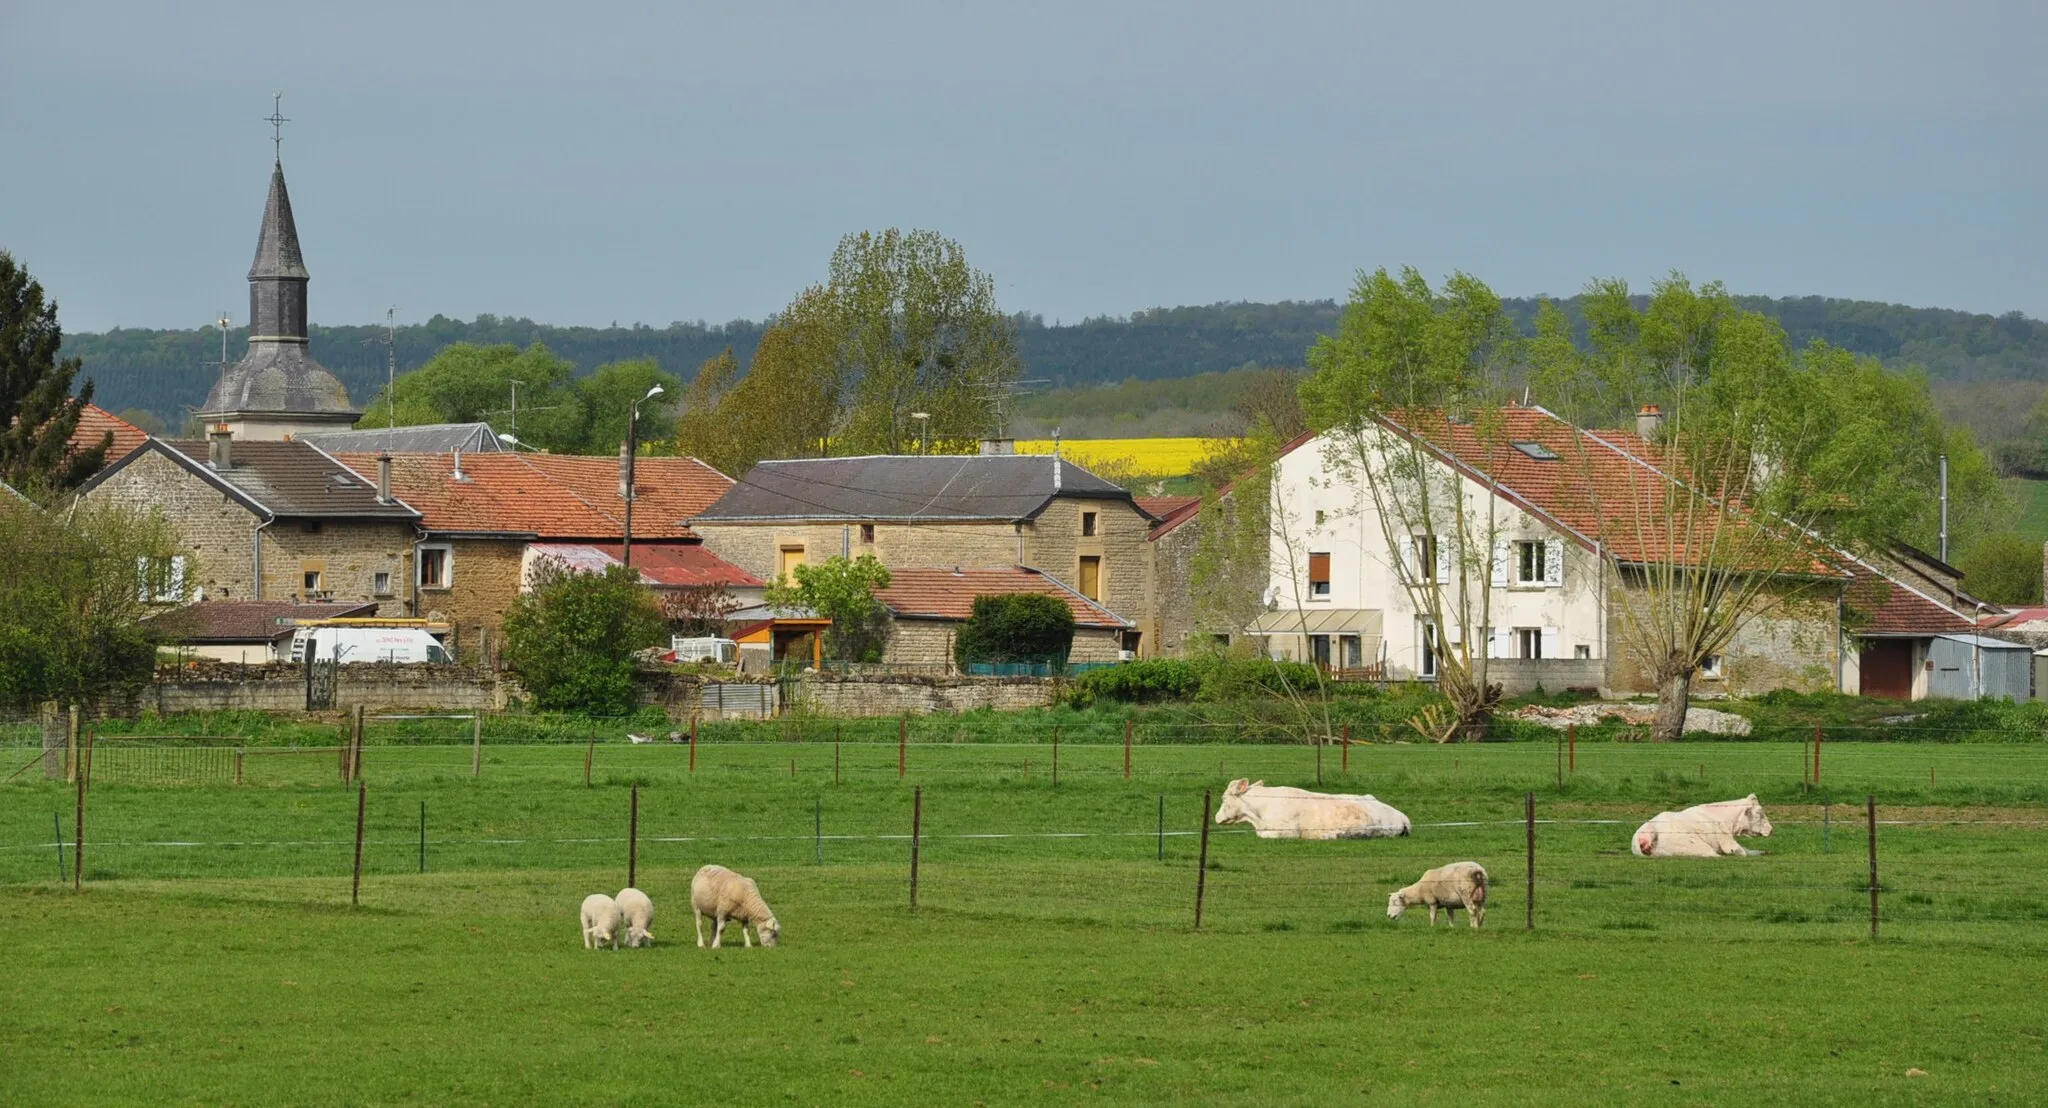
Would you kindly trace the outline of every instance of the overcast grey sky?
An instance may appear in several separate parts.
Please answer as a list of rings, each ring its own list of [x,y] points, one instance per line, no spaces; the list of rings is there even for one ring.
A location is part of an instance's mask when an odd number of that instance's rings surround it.
[[[239,324],[270,159],[270,92],[284,91],[285,164],[309,267],[316,323],[367,323],[395,304],[403,321],[489,312],[567,324],[763,317],[818,278],[840,234],[893,225],[947,233],[997,280],[1002,306],[1064,319],[1215,300],[1342,297],[1357,269],[1414,264],[1433,275],[1463,268],[1507,294],[1570,293],[1596,274],[1642,282],[1675,268],[1755,294],[1819,294],[2048,317],[2048,4],[1851,2],[1249,3],[746,3],[116,3],[0,1],[0,240],[59,298],[67,330],[200,325],[226,307]]]

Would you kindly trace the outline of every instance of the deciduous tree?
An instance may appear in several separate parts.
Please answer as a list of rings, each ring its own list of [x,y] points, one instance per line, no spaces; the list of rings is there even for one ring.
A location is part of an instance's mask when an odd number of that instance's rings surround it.
[[[628,714],[637,706],[633,678],[635,652],[660,643],[664,627],[662,616],[649,592],[640,585],[636,571],[613,565],[600,572],[576,572],[543,561],[536,571],[529,590],[516,597],[504,620],[505,661],[534,698],[536,707],[608,715]]]
[[[824,643],[826,655],[843,662],[879,662],[890,634],[890,615],[875,593],[889,586],[892,577],[886,567],[873,556],[864,554],[853,560],[838,555],[816,564],[802,564],[794,567],[790,578],[778,578],[766,592],[767,603],[780,611],[808,610],[832,622]]]

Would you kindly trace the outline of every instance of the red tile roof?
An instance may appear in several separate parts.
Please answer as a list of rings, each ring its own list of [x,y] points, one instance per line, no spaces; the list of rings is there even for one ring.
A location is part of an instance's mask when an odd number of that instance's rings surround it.
[[[1198,496],[1135,497],[1139,507],[1159,520],[1148,533],[1148,540],[1155,540],[1199,514],[1202,498]]]
[[[615,458],[501,453],[463,454],[461,479],[456,478],[451,454],[393,454],[393,495],[422,512],[426,530],[448,533],[512,533],[564,539],[610,539],[622,535],[624,505],[618,494],[618,466]],[[717,499],[732,482],[717,471],[691,458],[643,457],[637,463],[634,538],[695,539],[695,534],[678,522]],[[353,453],[341,456],[354,469],[373,478],[379,465],[375,454]]]
[[[1133,624],[1039,571],[1023,567],[950,569],[944,568],[891,567],[891,585],[876,594],[897,618],[963,621],[969,618],[975,597],[1021,593],[1052,595],[1067,603],[1079,627],[1129,629]]]
[[[760,588],[766,583],[743,569],[723,560],[696,543],[660,542],[644,544],[636,541],[633,547],[633,565],[644,583],[655,587],[692,588],[722,585],[737,588]],[[552,556],[577,569],[593,569],[622,563],[623,545],[619,543],[544,543],[531,547],[538,553]]]
[[[1419,410],[1390,416],[1385,423],[1395,433],[1409,437],[1483,485],[1495,482],[1503,498],[1547,519],[1588,548],[1599,546],[1622,561],[1649,564],[1745,563],[1751,568],[1812,575],[1847,576],[1822,546],[1787,530],[1765,527],[1745,512],[1706,507],[1695,525],[1671,525],[1687,515],[1682,500],[1692,495],[1665,471],[1661,448],[1632,433],[1608,430],[1583,431],[1541,408],[1509,405],[1482,423],[1448,421],[1441,410]],[[1557,456],[1542,460],[1515,446],[1523,442]]]
[[[1886,576],[1866,565],[1856,563],[1851,566],[1854,578],[1846,593],[1847,617],[1858,634],[1882,636],[1919,636],[1977,631],[1983,627],[1975,619],[1904,583]],[[1994,613],[1987,623],[1993,625],[2005,621],[2005,612]]]
[[[378,607],[375,602],[300,603],[289,601],[223,601],[213,600],[191,604],[151,618],[164,620],[176,642],[187,644],[272,642],[291,634],[294,628],[277,620],[306,620],[374,616]]]
[[[111,433],[112,441],[105,455],[105,461],[111,463],[123,457],[149,438],[148,434],[132,424],[93,404],[85,404],[76,428],[69,440],[69,449],[76,454],[99,445],[103,437]]]

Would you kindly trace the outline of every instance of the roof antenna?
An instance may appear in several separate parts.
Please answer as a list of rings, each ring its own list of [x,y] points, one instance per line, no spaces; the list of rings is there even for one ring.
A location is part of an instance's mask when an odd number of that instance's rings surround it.
[[[228,367],[228,336],[231,319],[229,313],[223,310],[215,322],[221,337],[221,354],[218,370],[218,381],[224,382],[225,372]],[[220,386],[217,382],[215,393],[220,393]],[[227,399],[223,397],[223,404]]]
[[[281,126],[291,120],[281,115],[281,90],[273,94],[274,102],[273,114],[269,117],[265,117],[264,121],[272,124],[274,133],[273,137],[274,145],[274,160],[281,166]]]
[[[385,342],[387,358],[387,440],[386,453],[391,452],[395,446],[395,306],[386,308],[386,331]]]

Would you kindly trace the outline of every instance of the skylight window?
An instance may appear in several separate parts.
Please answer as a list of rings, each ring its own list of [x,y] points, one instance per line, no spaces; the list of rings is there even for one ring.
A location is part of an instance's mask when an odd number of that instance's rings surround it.
[[[1514,447],[1532,459],[1546,461],[1557,460],[1559,456],[1547,447],[1539,443],[1531,441],[1517,441],[1512,443]]]

